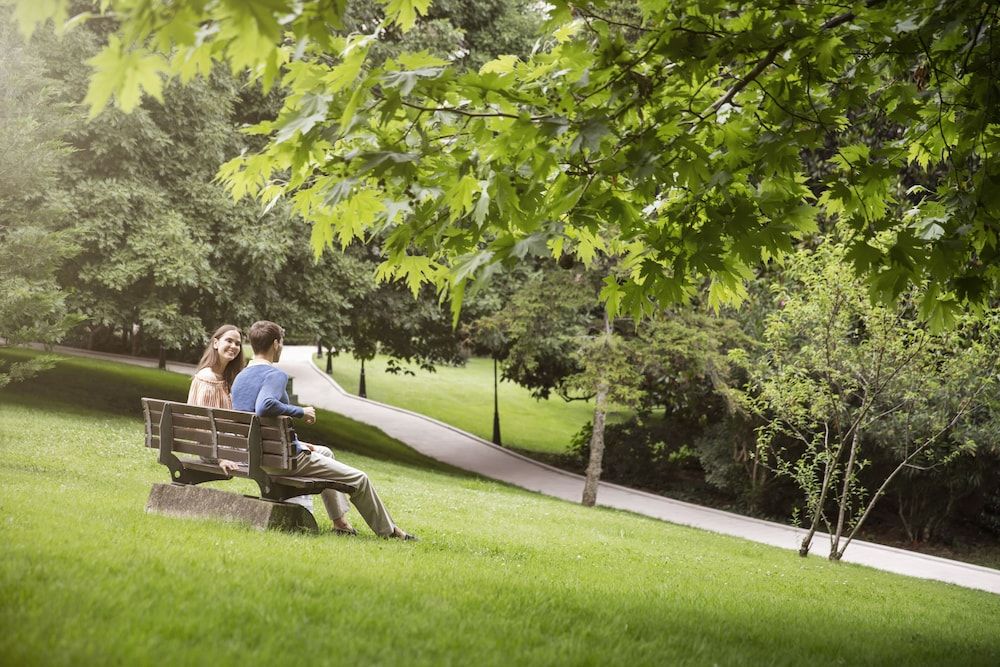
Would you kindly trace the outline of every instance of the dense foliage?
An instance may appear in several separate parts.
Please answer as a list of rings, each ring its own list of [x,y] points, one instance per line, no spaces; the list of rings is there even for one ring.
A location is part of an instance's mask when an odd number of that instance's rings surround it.
[[[736,394],[742,409],[760,421],[756,454],[771,471],[794,480],[803,493],[802,521],[811,528],[801,546],[808,553],[814,530],[823,526],[831,535],[830,558],[839,558],[895,478],[902,472],[946,467],[960,457],[999,453],[991,436],[1000,415],[991,410],[1000,353],[1000,319],[967,317],[955,328],[935,335],[916,319],[913,301],[904,295],[896,306],[873,304],[845,261],[843,249],[829,242],[814,252],[799,252],[770,290],[775,303],[767,318],[762,338],[755,351],[735,350],[729,354],[748,376],[745,390]]]
[[[1000,355],[996,315],[966,316],[951,329],[934,333],[919,317],[914,297],[905,294],[892,307],[871,301],[863,283],[843,260],[844,248],[827,242],[817,249],[797,252],[783,269],[754,284],[754,296],[741,311],[716,318],[688,314],[658,320],[653,328],[677,329],[668,348],[656,343],[653,358],[669,367],[661,376],[673,385],[668,411],[656,410],[657,385],[644,383],[642,407],[633,418],[607,428],[606,476],[613,480],[770,516],[795,517],[803,526],[831,533],[830,555],[836,559],[859,532],[871,527],[909,542],[996,539],[1000,492],[998,434],[1000,430],[996,361]],[[588,459],[589,430],[578,437],[573,455],[579,467]],[[812,543],[811,532],[803,542],[804,553]]]
[[[713,304],[737,301],[755,264],[791,250],[794,239],[817,230],[817,219],[835,221],[874,294],[891,299],[916,284],[923,317],[943,327],[965,304],[982,304],[997,284],[998,130],[996,7],[992,3],[883,0],[852,3],[732,3],[721,0],[642,0],[630,19],[604,16],[604,3],[554,2],[540,47],[525,58],[502,55],[470,73],[427,51],[369,58],[386,35],[408,30],[429,10],[430,0],[384,0],[365,31],[342,35],[344,5],[315,2],[173,3],[115,0],[102,4],[121,24],[97,58],[88,99],[95,114],[112,98],[125,109],[135,108],[144,92],[161,97],[164,76],[208,75],[214,59],[288,90],[281,113],[254,130],[270,139],[265,147],[229,162],[221,174],[232,192],[268,201],[284,196],[311,225],[317,249],[385,234],[383,275],[450,290],[457,309],[466,283],[497,261],[516,261],[529,253],[574,254],[589,262],[597,254],[619,257],[601,295],[610,312],[641,313],[685,298],[704,277],[710,279]],[[25,30],[47,18],[66,20],[68,2],[19,2],[16,9]],[[884,131],[860,138],[851,128],[880,126]]]
[[[318,257],[301,240],[309,234],[308,226],[279,201],[263,212],[249,201],[235,202],[213,178],[220,162],[253,146],[254,139],[238,131],[240,126],[277,113],[279,98],[219,70],[189,85],[167,84],[160,100],[146,99],[129,114],[110,108],[88,123],[78,108],[88,85],[87,61],[107,38],[101,24],[82,25],[58,40],[43,31],[25,51],[35,54],[29,68],[16,48],[5,53],[4,65],[11,70],[9,140],[6,155],[11,165],[5,217],[14,220],[22,201],[32,215],[21,231],[5,236],[4,256],[31,255],[36,263],[5,261],[3,267],[37,283],[31,295],[15,281],[7,281],[11,295],[22,294],[21,320],[32,322],[30,330],[5,316],[7,339],[51,341],[66,333],[43,316],[44,308],[81,311],[85,323],[71,334],[71,340],[89,346],[143,353],[197,354],[206,333],[226,320],[243,325],[263,317],[282,322],[298,342],[323,338],[334,348],[363,356],[376,346],[397,357],[431,363],[458,359],[458,338],[432,292],[416,304],[403,287],[374,281],[377,256],[364,247]],[[52,304],[42,298],[35,274],[43,270],[52,286]],[[73,261],[53,253],[72,239]],[[62,236],[54,234],[53,211],[61,207]],[[5,23],[6,35],[20,46],[12,27]]]

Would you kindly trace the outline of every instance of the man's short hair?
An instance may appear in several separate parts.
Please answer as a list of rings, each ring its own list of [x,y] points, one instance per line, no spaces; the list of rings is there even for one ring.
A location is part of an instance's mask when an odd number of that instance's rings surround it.
[[[264,353],[270,350],[275,340],[280,340],[284,338],[284,330],[274,322],[263,320],[252,324],[249,330],[249,337],[252,348],[255,354],[259,354]]]

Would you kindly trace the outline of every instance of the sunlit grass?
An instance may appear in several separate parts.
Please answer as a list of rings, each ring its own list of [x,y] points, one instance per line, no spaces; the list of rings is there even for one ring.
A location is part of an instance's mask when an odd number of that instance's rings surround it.
[[[146,515],[143,510],[151,483],[168,481],[166,470],[144,446],[139,416],[116,411],[115,386],[148,395],[173,385],[163,373],[99,362],[85,374],[103,378],[94,402],[80,395],[73,406],[43,377],[0,394],[0,665],[194,664],[583,665],[747,664],[995,665],[1000,654],[1000,596],[829,561],[605,509],[589,509],[476,478],[432,469],[392,454],[404,445],[380,445],[371,452],[388,460],[347,452],[341,458],[368,471],[397,522],[423,539],[417,543],[384,542],[363,529],[360,538],[256,532],[234,524]],[[244,480],[214,484],[218,488],[252,493],[252,484]]]
[[[385,373],[387,357],[380,356],[365,364],[367,395],[369,399],[400,407],[429,416],[488,440],[493,438],[493,363],[491,359],[472,358],[463,366],[437,366],[433,373],[410,366],[413,375]],[[561,453],[567,450],[574,436],[593,416],[593,401],[565,401],[554,394],[549,400],[535,400],[528,390],[511,382],[500,382],[498,394],[502,443],[506,445],[533,451]],[[346,354],[333,358],[333,377],[346,391],[357,394],[359,386],[360,363]],[[315,361],[321,368],[326,369],[325,357]],[[621,418],[621,412],[613,412],[610,419]]]

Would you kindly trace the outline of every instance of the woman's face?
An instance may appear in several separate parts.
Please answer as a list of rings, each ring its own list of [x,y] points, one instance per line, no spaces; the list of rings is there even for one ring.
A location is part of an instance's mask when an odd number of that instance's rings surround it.
[[[220,356],[226,363],[230,362],[242,353],[242,344],[241,335],[237,330],[232,330],[226,332],[220,337],[213,340],[213,346]]]

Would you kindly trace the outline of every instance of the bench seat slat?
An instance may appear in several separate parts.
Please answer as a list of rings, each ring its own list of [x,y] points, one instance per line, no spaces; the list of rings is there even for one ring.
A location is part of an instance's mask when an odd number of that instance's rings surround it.
[[[190,454],[211,458],[211,448],[203,445],[175,441],[174,452]],[[229,451],[220,448],[218,457],[242,464],[249,464],[249,456],[247,452]],[[261,464],[271,469],[281,471],[286,469],[282,467],[282,460],[281,456],[264,455]],[[186,466],[194,464],[213,466],[216,470],[218,465],[202,461],[195,461],[185,460],[181,462]]]
[[[272,478],[281,484],[292,487],[306,489],[319,487],[335,489],[349,494],[354,492],[355,488],[347,484],[306,477],[284,476],[277,475]]]
[[[189,460],[182,463],[185,467],[204,471],[221,473],[222,469],[218,464],[205,462],[196,460],[192,461]],[[243,477],[248,477],[248,464],[240,463],[238,469],[230,473],[234,476]]]
[[[179,453],[191,454],[208,458],[213,458],[213,453],[211,445],[178,439],[175,439],[173,444],[172,451]],[[249,462],[249,457],[246,451],[231,450],[225,451],[220,448],[219,457],[226,458],[239,462]]]
[[[284,465],[284,461],[283,456],[263,454],[261,465],[268,468],[280,471],[287,470]]]
[[[209,459],[214,458],[212,455],[212,448],[208,446],[193,442],[186,442],[182,440],[174,440],[174,447],[173,452],[181,454],[192,454]],[[219,446],[219,458],[238,463],[250,463],[250,454],[245,450],[241,451],[237,449],[226,449]],[[191,461],[184,460],[182,461],[185,465]],[[198,463],[207,463],[204,461],[198,461]],[[215,465],[210,463],[207,465]]]
[[[320,487],[333,488],[350,494],[354,489],[350,485],[320,480],[313,478],[276,475],[273,479],[288,486],[305,489]],[[221,467],[216,464],[200,461],[184,461],[184,467],[202,470],[208,472],[222,473]],[[233,477],[247,477],[249,473],[247,464],[240,464],[238,468],[230,473]]]
[[[205,430],[175,427],[173,431],[174,437],[208,445],[212,445],[212,431]],[[228,448],[244,450],[248,449],[248,441],[246,437],[241,437],[223,433],[219,433],[217,437],[219,446]],[[280,455],[284,449],[284,445],[279,441],[263,439],[262,446],[265,453]]]
[[[207,458],[212,458],[211,447],[195,443],[175,441],[173,451],[177,453],[190,454]],[[245,451],[227,450],[220,447],[219,452],[219,457],[239,463],[249,464],[249,453]],[[262,458],[262,465],[277,471],[288,470],[283,467],[283,457],[265,454]],[[189,461],[181,461],[186,465]]]

